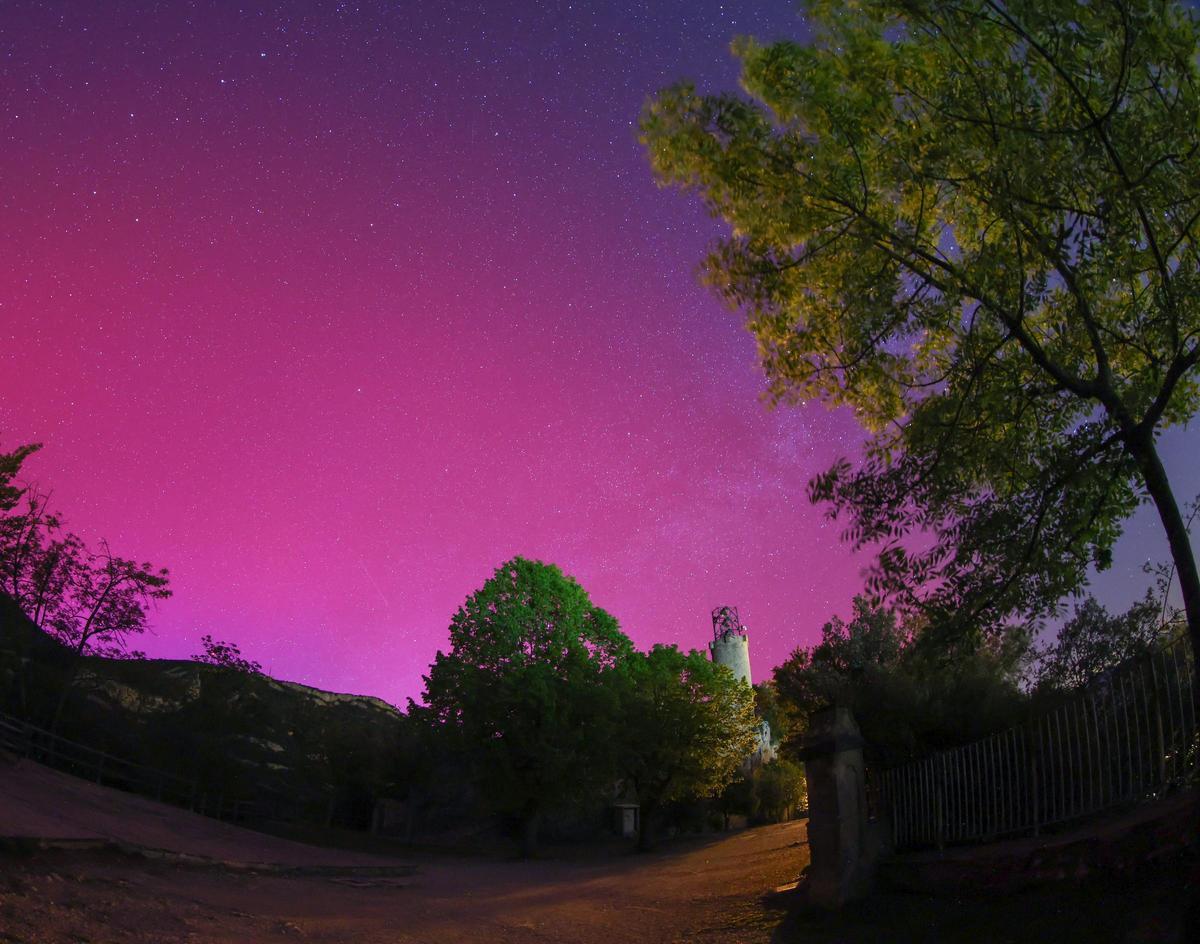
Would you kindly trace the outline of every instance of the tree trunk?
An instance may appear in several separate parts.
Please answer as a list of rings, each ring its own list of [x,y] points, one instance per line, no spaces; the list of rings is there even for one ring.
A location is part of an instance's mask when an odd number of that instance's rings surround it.
[[[653,805],[648,805],[643,803],[639,810],[638,834],[636,847],[639,852],[646,852],[653,848],[655,839],[654,828],[654,814],[657,808]]]
[[[416,787],[410,786],[406,801],[406,819],[404,836],[406,842],[410,844],[414,841],[416,830],[416,805],[418,801],[419,792]]]
[[[1140,468],[1148,492],[1158,512],[1167,537],[1171,554],[1179,581],[1193,657],[1193,680],[1192,693],[1194,706],[1200,713],[1200,577],[1187,528],[1153,440],[1148,434],[1144,438],[1129,442],[1129,447]]]
[[[72,665],[65,679],[48,729],[52,735],[57,735],[63,712],[67,702],[75,687],[80,666],[80,656],[75,656],[72,660]]]
[[[1147,434],[1144,439],[1127,442],[1128,446],[1139,466],[1148,492],[1158,512],[1167,537],[1172,557],[1179,580],[1193,657],[1192,686],[1193,718],[1200,716],[1200,578],[1186,525],[1174,495],[1151,434]],[[1200,926],[1200,890],[1193,891],[1186,918],[1189,928]]]
[[[521,857],[527,859],[533,857],[537,848],[541,816],[541,809],[533,808],[526,811],[522,822],[521,845]]]

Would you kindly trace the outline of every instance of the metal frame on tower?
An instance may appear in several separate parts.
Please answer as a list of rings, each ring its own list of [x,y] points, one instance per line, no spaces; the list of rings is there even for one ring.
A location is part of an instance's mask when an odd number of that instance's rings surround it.
[[[744,636],[747,634],[747,630],[741,623],[737,607],[719,606],[712,610],[712,619],[715,641],[733,634]]]

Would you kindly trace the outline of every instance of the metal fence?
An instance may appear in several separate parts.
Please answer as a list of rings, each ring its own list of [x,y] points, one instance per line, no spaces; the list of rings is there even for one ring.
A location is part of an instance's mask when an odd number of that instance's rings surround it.
[[[1162,647],[1108,671],[1064,702],[1029,722],[980,740],[882,771],[877,778],[881,805],[890,814],[896,849],[989,840],[1075,820],[1106,809],[1155,799],[1197,776],[1197,717],[1193,692],[1195,684],[1191,646],[1184,635]]]

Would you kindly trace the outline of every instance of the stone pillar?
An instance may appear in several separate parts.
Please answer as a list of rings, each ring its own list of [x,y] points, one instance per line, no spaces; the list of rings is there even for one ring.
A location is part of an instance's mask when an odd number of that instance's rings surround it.
[[[817,906],[835,908],[866,893],[870,883],[872,863],[868,861],[868,830],[861,734],[849,709],[832,707],[813,714],[803,753],[807,783],[809,809],[808,836],[811,862],[807,882],[809,903]]]

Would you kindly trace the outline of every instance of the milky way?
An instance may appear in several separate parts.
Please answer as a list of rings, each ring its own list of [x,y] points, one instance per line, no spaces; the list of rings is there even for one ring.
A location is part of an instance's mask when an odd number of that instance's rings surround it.
[[[704,645],[712,606],[736,603],[750,629],[756,678],[804,642],[861,587],[860,567],[803,492],[806,481],[840,455],[855,455],[862,433],[849,417],[817,406],[768,412],[752,338],[694,277],[706,244],[722,231],[691,198],[655,187],[635,135],[636,116],[647,94],[683,76],[711,89],[735,87],[731,37],[806,38],[791,4],[654,3],[284,3],[264,8],[226,3],[5,3],[0,24],[0,446],[40,440],[46,448],[28,467],[77,531],[172,569],[176,595],[154,614],[155,636],[138,645],[156,656],[187,657],[205,633],[232,640],[280,677],[398,700],[417,694],[454,609],[505,559],[517,553],[559,563],[641,644]],[[1104,593],[1122,603],[1144,583],[1139,561],[1162,552],[1152,516],[1139,516]],[[1167,441],[1185,495],[1200,489],[1191,432]]]

